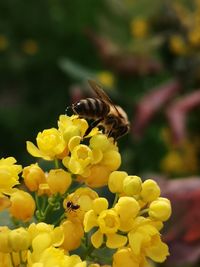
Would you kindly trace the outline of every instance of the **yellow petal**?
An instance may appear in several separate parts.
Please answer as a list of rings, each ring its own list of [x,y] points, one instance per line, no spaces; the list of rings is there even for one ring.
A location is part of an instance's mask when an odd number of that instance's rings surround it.
[[[61,227],[55,227],[52,233],[52,241],[53,241],[52,245],[56,247],[60,246],[63,242],[64,240],[64,235],[63,231]]]
[[[146,255],[154,261],[156,262],[160,262],[160,263],[165,261],[167,256],[169,255],[169,253],[168,246],[164,243],[162,241],[158,242],[155,246],[151,246],[147,249],[146,254]]]
[[[107,199],[102,197],[101,198],[97,198],[93,201],[92,205],[93,209],[94,210],[96,214],[100,214],[101,212],[107,209],[109,204],[108,203]]]
[[[107,239],[106,246],[112,249],[119,248],[119,247],[123,247],[127,242],[127,238],[128,237],[117,234],[107,234]]]
[[[102,245],[103,241],[103,235],[100,230],[97,230],[91,237],[91,241],[94,247],[97,248],[98,248]]]
[[[69,140],[68,147],[70,151],[71,153],[75,147],[80,144],[81,140],[81,137],[79,136],[74,136]]]
[[[45,159],[46,160],[51,160],[51,158],[40,151],[32,142],[28,141],[26,142],[27,148],[27,150],[32,156],[37,157],[41,157]]]
[[[84,227],[85,232],[89,232],[93,227],[98,226],[97,221],[97,217],[93,210],[90,210],[85,214],[84,219],[84,223],[83,221]]]
[[[129,240],[129,244],[130,244],[132,251],[133,249],[134,254],[139,255],[140,253],[141,248],[143,240],[143,235],[137,232],[130,232],[128,235]]]
[[[92,151],[93,155],[93,164],[97,164],[98,163],[102,160],[103,156],[103,154],[101,150],[99,149],[95,149]]]

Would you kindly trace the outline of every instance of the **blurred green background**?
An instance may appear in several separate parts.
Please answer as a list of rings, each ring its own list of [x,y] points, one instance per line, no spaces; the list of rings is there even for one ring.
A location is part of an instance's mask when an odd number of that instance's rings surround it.
[[[199,57],[200,39],[198,31],[199,27],[199,1],[152,1],[150,6],[147,0],[136,1],[102,0],[76,0],[72,1],[50,0],[36,1],[12,0],[1,0],[0,5],[0,122],[1,133],[0,152],[2,157],[13,155],[20,163],[27,164],[32,160],[27,154],[25,144],[26,140],[34,141],[38,132],[46,128],[55,127],[59,114],[65,113],[65,108],[75,100],[91,95],[86,80],[91,77],[103,86],[114,102],[122,106],[128,114],[132,127],[130,134],[120,140],[119,144],[123,158],[122,167],[133,173],[165,173],[172,176],[199,174],[199,105],[194,103],[192,108],[184,111],[187,116],[187,123],[185,123],[184,138],[179,136],[181,146],[173,143],[172,133],[176,130],[167,117],[166,112],[175,101],[198,90],[200,73],[200,61]],[[154,105],[153,101],[160,103],[159,108],[154,110],[143,128],[137,125],[145,119],[138,117],[136,122],[137,134],[141,138],[135,138],[134,121],[137,116],[137,108],[144,97],[149,95],[154,88],[158,90],[162,86],[170,81],[178,82],[181,88],[178,92],[170,93],[161,101],[158,93],[153,100],[147,96],[146,107]],[[190,167],[184,167],[189,158],[192,162]]]
[[[170,178],[195,177],[199,180],[200,166],[200,63],[200,0],[155,0],[151,1],[145,0],[94,0],[44,0],[40,1],[10,0],[0,0],[0,157],[14,156],[20,164],[27,165],[35,161],[26,151],[26,140],[34,142],[38,132],[51,127],[57,127],[57,121],[60,114],[64,114],[66,107],[74,102],[92,95],[87,80],[92,78],[101,84],[114,103],[123,107],[127,113],[131,124],[131,132],[125,137],[121,138],[118,142],[122,156],[122,169],[132,174],[156,177],[167,177],[169,183],[174,180]],[[187,247],[182,249],[182,254],[174,252],[172,259],[172,267],[174,258],[185,260],[190,266],[199,262],[198,253],[191,257],[191,252],[188,248],[199,249],[200,235],[195,231],[195,245],[186,242]],[[195,213],[199,219],[200,213],[198,208]],[[195,196],[194,201],[199,202],[199,198]],[[196,221],[199,228],[200,219]]]

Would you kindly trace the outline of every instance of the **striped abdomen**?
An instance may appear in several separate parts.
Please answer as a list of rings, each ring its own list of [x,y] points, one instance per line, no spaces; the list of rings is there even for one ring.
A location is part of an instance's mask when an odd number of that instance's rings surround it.
[[[85,118],[92,119],[102,118],[106,116],[109,113],[110,109],[109,105],[107,104],[103,101],[97,98],[87,98],[79,101],[72,105],[72,110],[78,115]]]

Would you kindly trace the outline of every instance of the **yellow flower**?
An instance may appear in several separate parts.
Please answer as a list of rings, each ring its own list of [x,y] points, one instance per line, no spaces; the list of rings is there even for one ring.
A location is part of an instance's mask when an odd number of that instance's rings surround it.
[[[39,189],[39,185],[46,182],[46,179],[44,171],[40,168],[38,164],[37,163],[35,164],[31,164],[31,165],[24,168],[23,171],[22,176],[24,179],[25,184],[30,191],[37,191]]]
[[[78,136],[83,137],[88,127],[88,124],[86,120],[84,119],[79,118],[77,115],[72,115],[71,117],[64,115],[60,115],[58,123],[59,130],[62,134],[67,144],[71,138],[75,136]]]
[[[151,179],[148,179],[142,183],[142,187],[141,194],[142,200],[146,202],[150,202],[157,199],[160,195],[160,189],[158,185],[155,181]]]
[[[148,26],[147,21],[143,18],[137,18],[133,20],[132,19],[131,26],[131,31],[133,36],[137,38],[143,38],[147,36],[148,32]]]
[[[10,208],[9,209],[10,214],[17,219],[21,220],[25,222],[30,220],[32,217],[34,213],[35,209],[35,204],[34,200],[30,194],[26,192],[21,190],[18,190],[12,194],[10,198],[11,204]]]
[[[8,240],[8,237],[11,230],[6,226],[0,226],[0,252],[6,253],[10,253],[12,250],[11,246]]]
[[[82,223],[78,220],[72,220],[74,221],[66,220],[61,225],[64,235],[64,240],[61,246],[63,248],[67,251],[75,250],[76,249],[80,246],[81,242],[82,237],[83,239],[84,233]]]
[[[114,207],[115,211],[116,210],[120,217],[120,225],[119,229],[123,231],[128,231],[133,228],[134,218],[137,216],[140,209],[140,207],[138,203],[134,198],[126,196],[122,197],[120,197],[117,203]]]
[[[67,215],[68,218],[73,221],[73,220],[78,218],[81,223],[83,222],[83,219],[86,212],[92,209],[92,204],[94,200],[98,198],[98,194],[93,190],[87,187],[83,188],[80,188],[78,189],[73,193],[67,196],[63,203],[64,208],[66,209]],[[79,205],[80,208],[75,211],[71,211],[70,209],[67,209],[67,204],[70,200],[74,205]]]
[[[171,215],[171,206],[170,201],[166,198],[161,198],[161,197],[156,200],[152,202],[151,203],[149,207],[149,216],[154,219],[161,221],[165,221],[168,220]]]
[[[63,229],[60,227],[55,227],[55,229],[53,225],[51,225],[44,223],[39,223],[37,224],[33,223],[28,227],[28,231],[31,237],[32,243],[33,243],[32,246],[36,245],[37,249],[41,251],[43,248],[43,247],[47,248],[49,243],[51,246],[59,246],[63,243],[64,239]],[[47,241],[37,243],[36,241],[40,239],[42,240],[46,240]],[[38,237],[37,238],[37,239],[34,238]],[[40,243],[40,247],[39,245]]]
[[[33,55],[37,53],[39,49],[38,44],[35,40],[29,39],[30,40],[25,40],[22,44],[22,49],[24,52],[25,53],[29,55]]]
[[[57,193],[64,194],[67,190],[71,184],[72,181],[71,174],[67,172],[62,169],[52,169],[48,174],[47,178],[47,182],[52,193],[55,194]]]
[[[129,175],[126,172],[122,171],[114,171],[110,174],[109,178],[108,183],[109,190],[113,193],[117,193],[119,194],[123,192],[123,185],[124,179]]]
[[[28,249],[31,243],[31,239],[30,235],[26,229],[22,227],[15,229],[9,232],[8,236],[8,240],[9,244],[12,249],[12,251],[17,252],[21,251],[26,250]]]
[[[96,74],[98,81],[99,79],[100,84],[101,84],[106,87],[111,88],[114,86],[115,81],[114,77],[112,73],[108,71],[102,71],[98,73],[97,72],[97,76]]]
[[[115,254],[114,252],[113,259],[113,263],[112,267],[125,267],[129,266],[134,267],[144,267],[144,266],[140,264],[140,258],[135,256],[132,251],[131,248],[125,247],[124,248],[120,248]]]
[[[140,194],[140,193],[142,189],[142,181],[140,177],[136,176],[130,176],[130,175],[126,177],[123,182],[123,189],[124,193],[128,196],[132,196]]]
[[[67,157],[63,159],[63,163],[72,173],[77,174],[83,174],[86,168],[92,163],[93,159],[93,155],[92,151],[88,146],[80,144],[80,145],[75,146],[73,150],[71,152],[71,157]]]
[[[82,182],[84,182],[86,185],[91,187],[92,188],[98,188],[107,185],[109,176],[110,174],[110,170],[105,166],[100,164],[96,164],[92,166],[91,166],[89,170],[89,174],[88,175],[84,177],[85,176],[79,176],[77,177],[77,181]]]
[[[175,35],[171,36],[169,45],[172,52],[173,52],[178,55],[185,55],[187,52],[187,47],[185,42],[182,37],[183,36],[181,36],[177,34],[178,35]]]
[[[42,132],[39,132],[36,139],[37,144],[38,148],[31,142],[27,141],[27,149],[30,154],[35,157],[40,157],[46,160],[53,160],[56,158],[64,158],[67,152],[66,147],[66,145],[62,135],[57,129],[53,128],[49,129],[47,129]]]
[[[128,233],[129,244],[134,254],[137,256],[143,255],[148,257],[157,262],[163,262],[169,254],[167,245],[161,241],[160,236],[158,229],[151,224],[148,219],[143,218],[143,220],[132,230]]]
[[[2,158],[0,161],[0,197],[3,197],[3,193],[7,194],[11,194],[13,192],[12,188],[16,185],[19,184],[19,176],[18,176],[22,169],[21,165],[17,165],[15,164],[16,162],[15,158],[11,157],[7,157],[9,158]]]
[[[2,51],[6,50],[9,44],[8,40],[4,35],[0,35],[0,51]]]
[[[75,255],[70,256],[66,255],[65,255],[63,250],[52,247],[49,247],[43,251],[39,254],[36,260],[33,256],[34,251],[28,255],[28,263],[27,267],[53,267],[57,266],[62,267],[86,267],[86,262],[82,262],[79,256]]]
[[[113,209],[107,209],[108,207],[108,203],[106,199],[104,198],[98,198],[93,201],[93,209],[89,211],[85,214],[84,221],[84,226],[85,232],[89,232],[93,227],[99,227],[99,228],[91,237],[91,241],[93,245],[95,248],[99,248],[102,244],[104,235],[106,235],[106,246],[110,248],[116,248],[121,247],[125,245],[127,241],[127,237],[119,234],[117,234],[117,232],[120,226],[120,219],[118,213]]]

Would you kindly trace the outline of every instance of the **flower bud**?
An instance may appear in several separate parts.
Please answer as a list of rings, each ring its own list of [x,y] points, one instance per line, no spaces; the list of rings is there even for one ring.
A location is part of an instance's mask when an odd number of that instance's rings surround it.
[[[25,184],[30,191],[37,191],[39,189],[39,185],[42,183],[45,183],[45,174],[43,170],[37,165],[39,164],[31,164],[31,165],[24,168],[22,176],[24,179]]]
[[[8,241],[12,249],[12,251],[16,252],[28,249],[31,243],[31,241],[30,234],[22,227],[18,228],[11,231],[10,230],[8,237]]]
[[[93,136],[90,140],[90,147],[94,149],[99,149],[103,151],[107,150],[107,148],[108,148],[110,144],[108,139],[106,135],[100,134]]]
[[[13,250],[12,249],[8,241],[8,236],[10,231],[11,231],[8,227],[4,226],[2,227],[0,227],[0,252],[5,253],[9,253]]]
[[[129,175],[126,172],[122,171],[114,171],[110,174],[109,178],[108,183],[109,190],[113,193],[122,193],[123,191],[123,185],[124,179]]]
[[[148,202],[150,202],[156,200],[160,195],[160,189],[158,185],[154,180],[150,179],[146,180],[146,181],[142,183],[142,187],[141,196],[143,200],[143,201]]]
[[[67,190],[71,184],[72,181],[71,174],[67,172],[62,169],[53,169],[52,171],[51,169],[47,177],[47,182],[51,191],[53,194],[57,193],[64,194]]]
[[[126,195],[131,196],[139,194],[141,190],[142,181],[140,177],[136,176],[128,176],[124,179],[123,184],[123,191],[124,191]]]
[[[130,197],[120,197],[117,204],[115,205],[114,209],[116,209],[121,218],[125,221],[130,219],[131,218],[135,218],[137,215],[140,209],[140,207],[138,203],[134,198]]]
[[[110,150],[108,151],[103,154],[103,158],[101,162],[101,164],[105,165],[110,171],[114,171],[118,169],[120,167],[121,163],[121,156],[119,152],[114,150]]]
[[[151,203],[149,207],[149,216],[154,219],[162,221],[164,221],[168,220],[171,215],[171,205],[169,200],[165,198],[161,198],[161,197]]]
[[[10,199],[11,201],[11,206],[9,209],[11,215],[17,219],[21,220],[25,222],[31,219],[34,213],[35,209],[35,204],[34,200],[30,194],[21,190],[17,190],[16,192],[12,194]]]

